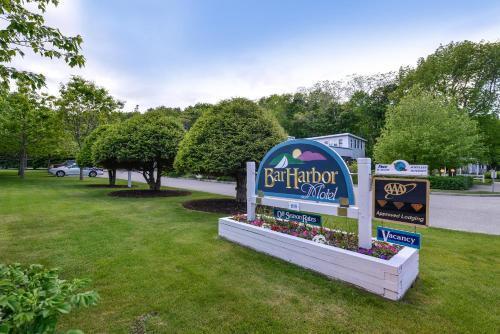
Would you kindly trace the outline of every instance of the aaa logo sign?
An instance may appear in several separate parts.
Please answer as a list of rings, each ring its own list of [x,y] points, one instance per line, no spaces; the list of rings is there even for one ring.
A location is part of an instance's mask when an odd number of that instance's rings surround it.
[[[392,198],[395,196],[400,196],[408,193],[412,191],[416,188],[417,184],[415,183],[404,184],[400,183],[389,183],[384,186],[385,196],[385,198],[388,199]]]
[[[259,168],[256,187],[257,193],[261,192],[265,195],[269,196],[282,197],[324,202],[338,203],[340,198],[347,198],[350,204],[354,204],[352,181],[348,169],[341,157],[334,151],[325,145],[309,140],[290,140],[276,146],[268,152],[261,163]]]
[[[429,184],[427,180],[417,180],[399,179],[374,177],[374,217],[381,219],[411,224],[424,225],[428,225],[428,202]]]

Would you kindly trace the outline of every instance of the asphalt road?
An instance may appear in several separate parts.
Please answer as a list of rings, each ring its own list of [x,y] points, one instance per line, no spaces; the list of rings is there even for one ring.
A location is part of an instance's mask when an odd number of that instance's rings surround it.
[[[459,196],[436,194],[431,194],[430,199],[430,226],[465,231],[500,235],[500,197]],[[232,183],[224,183],[177,178],[162,177],[162,185],[177,188],[201,191],[216,194],[230,196],[235,196],[235,185]],[[145,182],[141,174],[133,171],[131,179],[135,182]],[[117,172],[117,178],[122,179],[127,179],[127,172]],[[497,183],[499,190],[500,184]]]

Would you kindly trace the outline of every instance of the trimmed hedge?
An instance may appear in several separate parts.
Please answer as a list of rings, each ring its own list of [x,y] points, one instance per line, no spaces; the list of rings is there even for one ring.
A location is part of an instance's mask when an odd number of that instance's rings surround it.
[[[471,188],[473,184],[473,178],[469,176],[456,176],[452,177],[446,176],[431,176],[428,178],[430,182],[430,186],[432,189],[453,190],[467,190]]]

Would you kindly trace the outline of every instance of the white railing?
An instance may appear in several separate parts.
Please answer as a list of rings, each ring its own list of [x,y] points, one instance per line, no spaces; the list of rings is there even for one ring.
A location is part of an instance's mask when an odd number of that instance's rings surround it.
[[[457,174],[457,176],[468,176],[474,178],[472,179],[481,180],[483,184],[484,182],[485,184],[485,174],[479,175],[481,174]]]

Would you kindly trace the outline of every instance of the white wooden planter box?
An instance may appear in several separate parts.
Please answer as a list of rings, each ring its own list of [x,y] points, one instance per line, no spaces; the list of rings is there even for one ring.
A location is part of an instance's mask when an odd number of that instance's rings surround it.
[[[419,253],[416,249],[405,247],[389,260],[384,260],[339,248],[321,244],[308,240],[281,233],[244,223],[238,222],[230,218],[219,218],[219,236],[231,241],[325,275],[329,277],[347,282],[388,299],[395,300],[401,299],[417,277],[419,269]]]

